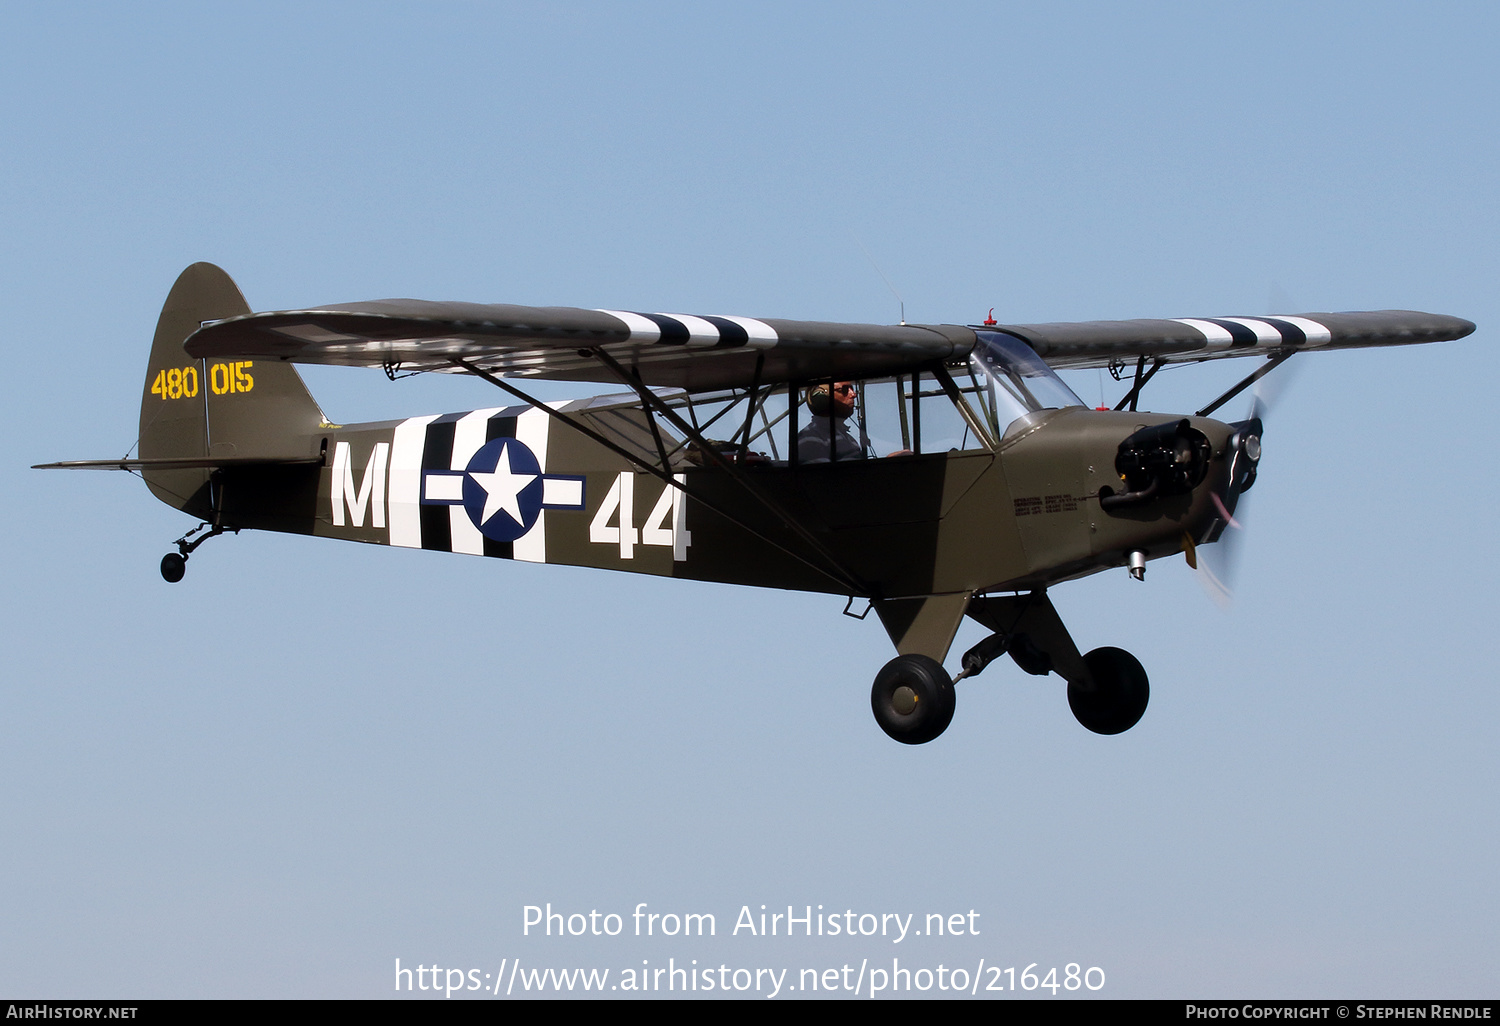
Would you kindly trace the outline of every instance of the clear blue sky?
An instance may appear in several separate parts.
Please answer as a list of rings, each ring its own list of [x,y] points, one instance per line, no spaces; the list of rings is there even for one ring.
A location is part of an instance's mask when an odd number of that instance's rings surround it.
[[[1101,967],[1110,997],[1494,996],[1500,941],[1495,473],[1498,14],[1488,4],[588,4],[55,4],[0,8],[0,262],[9,458],[0,470],[5,668],[0,678],[0,994],[31,997],[386,996],[400,964],[460,968],[701,965],[790,969],[869,965]],[[938,742],[915,750],[887,741],[869,714],[868,683],[892,652],[878,624],[839,617],[842,600],[248,533],[205,546],[178,587],[158,578],[156,560],[191,523],[125,475],[30,472],[42,460],[119,456],[133,444],[143,368],[159,305],[180,268],[200,259],[224,265],[257,310],[394,296],[892,322],[897,304],[864,249],[901,292],[910,321],[1054,320],[1413,307],[1471,318],[1479,332],[1450,346],[1309,356],[1270,424],[1237,607],[1220,612],[1179,562],[1153,564],[1144,586],[1117,570],[1052,592],[1080,646],[1128,647],[1152,674],[1151,709],[1128,735],[1095,737],[1071,719],[1062,686],[1001,664],[961,687],[955,724]],[[790,940],[729,935],[740,908],[979,915],[980,936]],[[493,405],[483,384],[321,369],[307,378],[332,419],[347,422]],[[715,913],[719,935],[705,939],[523,937],[523,906]],[[1148,406],[1189,411],[1217,393],[1232,367],[1166,374]],[[1073,382],[1086,399],[1122,390],[1087,374]]]

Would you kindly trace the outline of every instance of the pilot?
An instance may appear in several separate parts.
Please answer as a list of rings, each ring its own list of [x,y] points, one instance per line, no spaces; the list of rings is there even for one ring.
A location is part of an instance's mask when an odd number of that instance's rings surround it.
[[[830,401],[830,385],[825,383],[809,389],[806,395],[806,402],[812,416],[810,423],[799,431],[797,438],[797,456],[799,463],[818,463],[866,458],[866,447],[851,434],[847,422],[854,412],[858,394],[853,383],[848,381],[832,383],[832,397]]]

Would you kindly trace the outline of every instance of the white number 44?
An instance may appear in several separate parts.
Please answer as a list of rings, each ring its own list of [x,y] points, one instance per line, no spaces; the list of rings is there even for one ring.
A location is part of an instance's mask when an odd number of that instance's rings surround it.
[[[686,496],[680,487],[666,486],[642,526],[637,530],[634,520],[634,487],[636,474],[622,470],[610,488],[590,525],[589,537],[592,543],[618,544],[621,559],[633,559],[635,545],[671,547],[674,561],[685,561],[687,548],[691,543],[691,535],[686,526]],[[673,478],[680,485],[685,479],[680,473]]]

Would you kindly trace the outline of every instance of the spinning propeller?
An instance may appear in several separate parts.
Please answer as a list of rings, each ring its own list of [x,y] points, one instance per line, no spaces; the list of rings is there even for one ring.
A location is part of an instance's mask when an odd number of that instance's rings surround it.
[[[1227,446],[1231,461],[1229,480],[1223,492],[1215,492],[1212,497],[1220,518],[1204,536],[1201,543],[1214,542],[1206,549],[1188,548],[1189,560],[1197,570],[1200,583],[1217,604],[1226,609],[1233,600],[1233,585],[1243,547],[1248,508],[1246,493],[1256,481],[1265,417],[1291,379],[1284,371],[1274,382],[1268,374],[1256,381],[1247,419],[1229,425],[1236,429]]]

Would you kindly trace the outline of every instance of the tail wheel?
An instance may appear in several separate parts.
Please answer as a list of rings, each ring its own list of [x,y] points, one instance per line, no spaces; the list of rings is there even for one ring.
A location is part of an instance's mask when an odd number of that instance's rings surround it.
[[[1140,663],[1129,653],[1118,648],[1104,647],[1092,651],[1083,657],[1094,682],[1092,688],[1070,680],[1068,687],[1068,701],[1074,715],[1083,726],[1096,733],[1110,735],[1122,733],[1136,724],[1145,712],[1149,699],[1149,685],[1147,675]]]
[[[160,570],[163,579],[169,583],[176,583],[181,581],[185,574],[185,557],[178,553],[169,553],[161,559]]]
[[[906,744],[922,744],[937,738],[951,722],[955,708],[955,694],[951,678],[939,663],[929,657],[920,655],[902,655],[888,662],[876,677],[871,694],[872,710],[882,730],[893,739]]]

